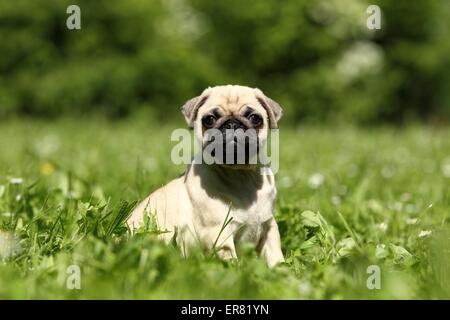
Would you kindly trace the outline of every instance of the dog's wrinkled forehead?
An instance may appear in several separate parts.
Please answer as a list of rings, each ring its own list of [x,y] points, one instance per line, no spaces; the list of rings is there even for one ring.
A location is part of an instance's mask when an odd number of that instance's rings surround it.
[[[212,106],[221,106],[226,114],[233,114],[238,112],[242,105],[248,104],[252,104],[258,103],[253,89],[247,87],[239,86],[221,86],[212,88],[208,93],[209,97],[205,104]]]
[[[221,106],[227,114],[237,113],[242,106],[246,104],[251,104],[259,106],[267,114],[268,122],[271,128],[277,128],[277,122],[280,118],[282,114],[282,110],[279,104],[264,95],[259,89],[236,85],[229,85],[225,86],[218,86],[205,89],[200,96],[190,99],[182,108],[182,112],[189,126],[193,127],[199,113],[199,111],[204,105],[213,106]]]

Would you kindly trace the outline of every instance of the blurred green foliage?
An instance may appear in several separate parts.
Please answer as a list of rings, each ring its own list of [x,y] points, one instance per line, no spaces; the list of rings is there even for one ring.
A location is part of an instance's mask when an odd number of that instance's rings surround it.
[[[382,30],[369,30],[366,26],[368,0],[293,1],[261,0],[249,2],[234,0],[221,1],[199,0],[132,0],[126,1],[50,0],[44,1],[22,0],[0,0],[0,116],[20,115],[49,116],[98,112],[114,117],[124,116],[138,109],[152,110],[156,115],[167,116],[167,111],[177,111],[184,101],[198,94],[207,86],[230,83],[259,87],[285,107],[290,122],[304,120],[323,121],[333,119],[363,123],[423,119],[446,122],[450,115],[450,3],[445,0],[419,0],[413,1],[377,0],[369,3],[380,5],[382,12]],[[66,28],[66,9],[69,4],[78,4],[81,9],[81,30],[71,31]]]

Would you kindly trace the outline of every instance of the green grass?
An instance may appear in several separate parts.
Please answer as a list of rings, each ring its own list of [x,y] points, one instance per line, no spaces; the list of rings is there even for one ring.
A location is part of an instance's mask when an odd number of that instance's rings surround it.
[[[152,227],[131,238],[122,222],[134,202],[179,174],[184,169],[170,162],[170,134],[175,125],[161,126],[142,119],[112,123],[98,119],[2,122],[0,128],[0,299],[31,298],[127,298],[211,298],[314,299],[377,298],[387,299],[450,298],[450,130],[422,127],[362,129],[338,127],[281,128],[281,159],[277,182],[279,192],[276,213],[287,263],[271,271],[248,247],[241,248],[239,262],[225,262],[199,251],[185,260],[173,246],[166,246],[155,239],[156,230]],[[66,289],[67,268],[74,263],[81,268],[81,290]],[[366,285],[367,269],[371,264],[381,267],[381,290],[369,290]],[[6,243],[15,243],[15,255],[10,255]]]

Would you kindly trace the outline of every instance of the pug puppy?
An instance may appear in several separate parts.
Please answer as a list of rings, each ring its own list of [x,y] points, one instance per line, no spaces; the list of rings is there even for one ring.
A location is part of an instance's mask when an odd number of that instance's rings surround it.
[[[196,157],[183,175],[152,193],[136,207],[126,222],[133,231],[144,223],[144,215],[153,214],[159,228],[166,231],[159,236],[168,244],[174,236],[183,253],[187,254],[189,248],[199,243],[209,249],[216,251],[219,256],[225,259],[237,258],[236,247],[238,243],[247,242],[254,244],[258,255],[263,256],[270,268],[285,260],[281,250],[279,229],[273,215],[276,196],[274,176],[270,168],[266,167],[262,175],[261,165],[254,161],[258,151],[266,142],[269,129],[277,127],[277,123],[283,113],[279,104],[267,97],[258,89],[242,86],[229,85],[208,88],[199,96],[187,101],[182,108],[182,112],[190,128],[194,128],[195,134],[203,149],[210,148],[214,150],[209,155],[209,160],[219,160],[207,163],[200,161]],[[243,147],[245,151],[239,162],[235,155],[227,158],[239,146]],[[244,134],[246,139],[237,139]],[[216,135],[207,134],[212,130]],[[224,161],[224,157],[232,161]]]

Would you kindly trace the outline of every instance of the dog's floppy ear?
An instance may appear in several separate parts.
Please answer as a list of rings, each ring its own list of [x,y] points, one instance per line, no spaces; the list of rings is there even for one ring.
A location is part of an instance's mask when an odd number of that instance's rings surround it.
[[[197,116],[198,110],[206,101],[209,97],[209,96],[205,90],[201,95],[193,98],[189,100],[183,105],[181,109],[182,113],[184,116],[189,127],[192,128],[194,127],[195,120]]]
[[[256,94],[256,98],[261,105],[266,111],[268,115],[269,121],[269,125],[271,129],[275,129],[279,127],[278,126],[277,123],[282,116],[283,111],[281,107],[278,103],[264,95],[261,90],[257,89],[255,89]]]

